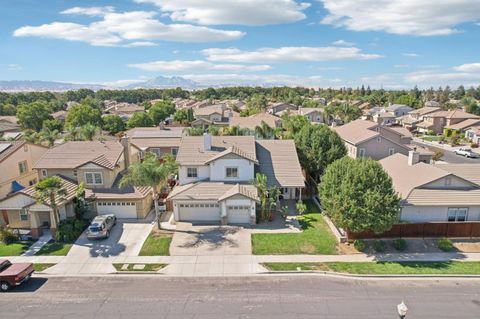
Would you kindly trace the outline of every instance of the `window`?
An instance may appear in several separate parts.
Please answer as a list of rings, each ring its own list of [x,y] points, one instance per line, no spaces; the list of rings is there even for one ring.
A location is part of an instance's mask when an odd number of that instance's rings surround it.
[[[227,167],[226,170],[226,177],[229,178],[238,178],[238,168],[236,167]]]
[[[395,154],[395,149],[393,148],[389,148],[389,156]]]
[[[176,157],[178,152],[178,148],[172,148],[171,151],[172,156]]]
[[[381,142],[381,137],[377,137],[377,142]]]
[[[361,148],[359,150],[359,157],[363,158],[364,156],[365,158],[366,153],[365,149]]]
[[[73,176],[77,176],[77,171],[75,168],[73,171]]]
[[[41,172],[42,177],[47,177],[48,175],[48,173],[46,169],[42,169]]]
[[[37,179],[34,179],[29,181],[29,186],[32,186],[36,184],[37,183]]]
[[[28,219],[28,212],[25,210],[23,208],[20,212],[20,220],[23,221],[27,221]]]
[[[25,161],[21,161],[23,162],[19,162],[18,165],[20,174],[24,174],[27,170],[27,162]]]
[[[86,184],[93,185],[99,185],[103,184],[103,181],[102,174],[98,172],[99,173],[91,173],[87,172],[86,174],[85,172],[85,178]]]
[[[161,149],[159,148],[150,148],[150,152],[154,153],[157,157],[161,157]]]
[[[198,176],[197,168],[192,167],[188,167],[190,168],[187,168],[187,178],[197,178]]]
[[[468,208],[448,208],[448,213],[447,220],[450,222],[462,222],[466,221],[467,214],[468,210]]]

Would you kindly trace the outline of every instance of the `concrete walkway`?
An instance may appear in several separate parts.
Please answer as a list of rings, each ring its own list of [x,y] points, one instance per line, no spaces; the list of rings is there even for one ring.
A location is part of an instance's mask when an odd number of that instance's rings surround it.
[[[52,235],[50,231],[45,229],[42,236],[38,238],[38,240],[30,246],[28,250],[24,252],[22,256],[33,256],[46,244],[51,240],[52,240]]]

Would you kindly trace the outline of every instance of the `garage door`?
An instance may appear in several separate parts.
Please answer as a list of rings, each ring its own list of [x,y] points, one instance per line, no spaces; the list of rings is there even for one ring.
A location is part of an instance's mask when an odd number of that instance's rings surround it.
[[[106,214],[114,214],[118,218],[137,218],[136,207],[135,202],[97,202],[97,211],[99,215]]]
[[[250,221],[250,207],[248,206],[229,206],[228,205],[227,210],[228,223],[249,223]]]
[[[178,204],[179,213],[179,217],[180,221],[206,221],[204,222],[211,221],[220,221],[220,209],[218,204],[210,203],[190,203],[188,204]]]

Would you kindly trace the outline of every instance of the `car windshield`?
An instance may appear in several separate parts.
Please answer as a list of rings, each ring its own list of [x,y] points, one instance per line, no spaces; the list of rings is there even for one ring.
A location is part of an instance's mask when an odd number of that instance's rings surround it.
[[[102,230],[101,224],[91,224],[93,225],[89,226],[89,230],[93,232],[98,232]]]
[[[4,271],[5,270],[12,265],[11,264],[8,260],[6,260],[0,263],[0,272]]]

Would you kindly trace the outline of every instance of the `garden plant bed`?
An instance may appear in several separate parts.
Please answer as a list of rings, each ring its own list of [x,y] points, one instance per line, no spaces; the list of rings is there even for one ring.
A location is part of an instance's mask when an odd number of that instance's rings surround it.
[[[166,256],[170,255],[169,250],[172,239],[172,233],[158,230],[153,230],[149,235],[145,241],[140,251],[139,256]]]

